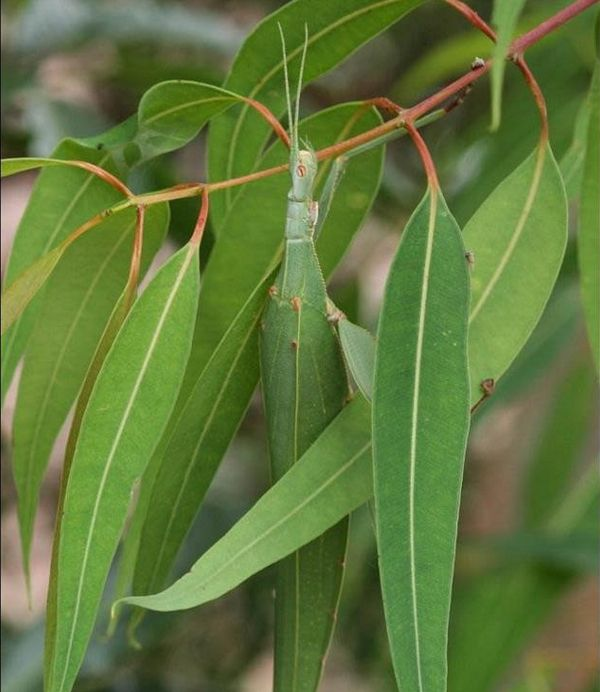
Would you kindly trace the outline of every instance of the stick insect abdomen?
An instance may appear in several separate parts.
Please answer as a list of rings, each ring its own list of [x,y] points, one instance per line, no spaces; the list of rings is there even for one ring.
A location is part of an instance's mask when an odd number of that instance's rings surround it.
[[[273,481],[277,481],[301,456],[342,409],[348,394],[346,371],[337,337],[329,318],[326,289],[313,242],[317,207],[309,195],[317,166],[313,153],[299,151],[292,171],[292,186],[288,200],[284,256],[277,280],[270,290],[260,340],[263,390]],[[312,692],[316,690],[333,628],[341,584],[346,547],[347,523],[346,519],[278,565],[276,587],[275,692]]]

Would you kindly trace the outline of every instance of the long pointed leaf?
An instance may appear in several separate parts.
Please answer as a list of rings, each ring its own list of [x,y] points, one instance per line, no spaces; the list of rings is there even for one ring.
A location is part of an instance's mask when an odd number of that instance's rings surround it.
[[[107,574],[125,521],[131,493],[160,438],[174,404],[188,356],[198,293],[198,258],[196,246],[187,245],[164,265],[132,310],[106,358],[91,395],[81,427],[66,490],[59,548],[57,593],[58,613],[50,692],[65,692],[71,689],[89,641]]]
[[[341,319],[338,325],[341,343],[348,366],[353,377],[362,394],[367,400],[371,401],[372,397],[376,343],[374,338],[369,332],[346,319]]]
[[[567,206],[564,188],[557,165],[549,146],[542,145],[494,190],[464,227],[464,246],[475,255],[471,276],[472,296],[469,323],[469,356],[472,404],[482,395],[480,384],[487,379],[497,380],[506,370],[525,343],[539,320],[556,280],[564,253],[567,236]]]
[[[78,393],[102,332],[127,279],[135,221],[133,209],[130,213],[113,215],[68,249],[56,268],[40,302],[39,316],[28,343],[15,411],[13,430],[14,442],[12,464],[19,501],[19,512],[24,558],[27,564],[40,485],[54,441]],[[168,220],[167,208],[163,206],[150,208],[146,215],[142,262],[143,273],[163,240]]]
[[[600,129],[598,125],[600,118],[600,61],[597,59],[589,97],[590,112],[584,165],[582,179],[578,244],[578,254],[582,299],[587,326],[589,339],[597,370],[600,371],[600,209]]]
[[[370,441],[370,408],[360,396],[345,408],[311,447],[282,478],[256,504],[233,528],[195,563],[190,572],[158,595],[126,598],[119,602],[160,611],[179,610],[194,607],[223,595],[252,575],[288,555],[318,536],[368,499],[372,492]]]
[[[502,91],[506,60],[506,55],[521,12],[526,0],[494,0],[493,15],[492,20],[497,30],[497,38],[493,54],[493,61],[490,78],[492,93],[492,129],[497,129],[500,124]]]
[[[120,193],[92,174],[77,168],[48,168],[40,173],[15,236],[4,279],[4,285],[9,286],[29,267],[38,259],[54,248],[72,231],[100,211],[121,199]],[[2,337],[2,401],[35,321],[36,307],[31,303],[25,313]],[[102,167],[111,172],[115,172],[115,167],[107,153],[79,144],[72,140],[64,140],[53,153],[53,158],[85,160]]]
[[[469,416],[469,388],[467,362],[468,275],[460,231],[438,190],[430,189],[405,228],[387,283],[378,334],[373,405],[373,450],[374,484],[380,575],[388,635],[397,683],[404,690],[444,692],[446,688],[446,648],[460,493]]]

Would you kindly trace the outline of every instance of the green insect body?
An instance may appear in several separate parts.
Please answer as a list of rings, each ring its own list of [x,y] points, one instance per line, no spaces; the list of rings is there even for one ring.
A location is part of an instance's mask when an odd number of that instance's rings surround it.
[[[283,262],[275,284],[271,287],[262,325],[260,344],[263,394],[267,423],[273,481],[278,481],[308,448],[343,407],[348,395],[347,375],[334,325],[335,320],[316,253],[313,238],[317,215],[317,203],[311,199],[317,167],[316,157],[312,151],[292,149],[291,163],[292,187],[289,194]],[[277,566],[275,644],[275,690],[290,692],[309,691],[317,688],[324,659],[333,629],[342,578],[347,538],[347,518]]]

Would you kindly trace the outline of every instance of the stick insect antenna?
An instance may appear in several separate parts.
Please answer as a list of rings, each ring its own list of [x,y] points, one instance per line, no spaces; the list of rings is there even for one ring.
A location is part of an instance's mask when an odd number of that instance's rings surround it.
[[[297,87],[295,109],[294,131],[293,136],[294,141],[298,143],[299,112],[300,98],[302,86],[308,43],[308,27],[305,22],[304,29],[304,41],[299,72]]]
[[[287,62],[287,54],[284,33],[281,25],[278,21],[278,27],[281,41],[283,57],[283,65],[285,86],[287,107],[291,144],[291,151],[297,150],[297,141],[294,135],[294,126],[291,101],[290,86]]]

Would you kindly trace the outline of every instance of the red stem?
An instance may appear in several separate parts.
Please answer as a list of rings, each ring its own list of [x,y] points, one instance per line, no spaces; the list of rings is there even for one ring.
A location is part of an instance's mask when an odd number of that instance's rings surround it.
[[[590,7],[600,2],[600,0],[574,0],[576,1],[546,20],[513,42],[511,48],[511,53],[516,55],[522,53],[528,48],[550,33]]]
[[[271,111],[266,106],[252,98],[243,98],[243,100],[260,114],[272,128],[274,132],[289,150],[291,145],[288,133]]]
[[[78,160],[73,160],[68,162],[75,166],[79,167],[88,171],[99,177],[128,198],[134,196],[132,191],[119,179],[104,169],[96,165],[89,162]]]
[[[137,285],[139,277],[143,242],[145,207],[141,205],[136,208],[136,225],[132,252],[128,282],[128,286],[134,291]]]
[[[198,246],[200,243],[205,229],[208,216],[209,206],[209,192],[207,187],[205,186],[202,191],[201,207],[193,233],[190,239],[190,244]]]
[[[432,190],[439,190],[439,183],[435,166],[433,160],[426,144],[423,138],[410,120],[405,126],[408,133],[416,147],[422,160],[429,184]]]
[[[549,129],[546,103],[541,89],[533,74],[522,56],[514,52],[508,53],[523,75],[528,87],[532,94],[536,103],[540,115],[541,125],[540,141],[545,143],[548,139]],[[495,43],[497,42],[497,36],[494,30],[482,19],[478,13],[461,0],[444,0],[466,18],[472,25],[483,33]]]

